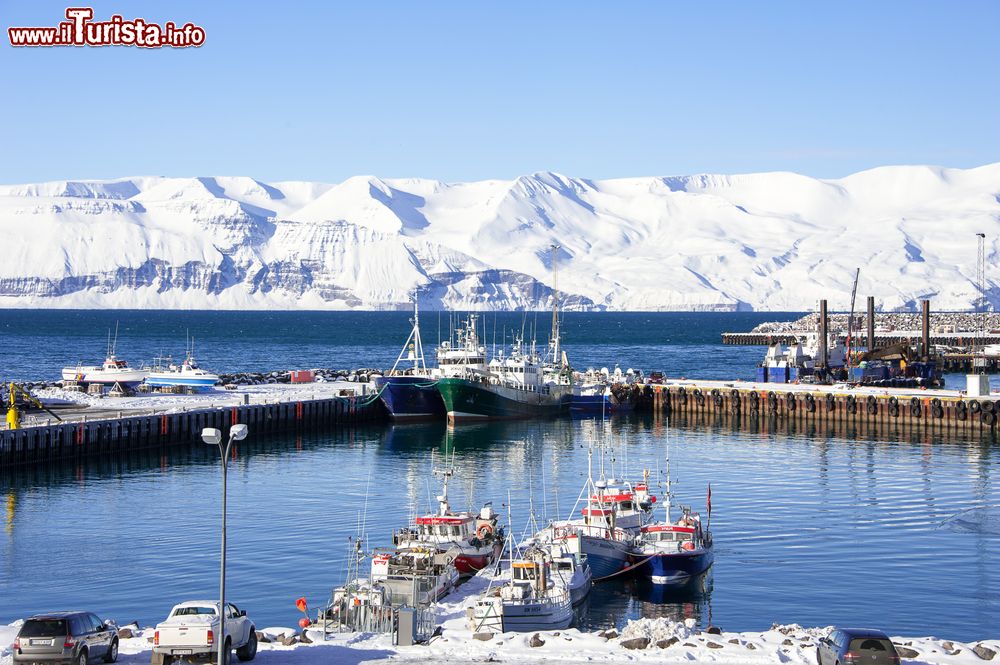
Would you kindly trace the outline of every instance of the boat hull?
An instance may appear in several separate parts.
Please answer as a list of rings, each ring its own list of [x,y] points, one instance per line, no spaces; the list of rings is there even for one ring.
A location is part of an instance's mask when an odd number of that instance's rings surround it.
[[[80,383],[112,385],[116,383],[131,386],[137,385],[147,378],[148,372],[140,370],[134,370],[119,372],[110,372],[98,367],[80,367],[76,368],[66,368],[62,370],[62,378],[66,381],[75,381]]]
[[[628,400],[621,402],[617,401],[614,397],[601,395],[573,395],[570,405],[570,409],[575,412],[588,413],[626,413],[634,410],[635,404],[633,400]]]
[[[453,422],[498,419],[511,419],[557,416],[568,412],[570,395],[568,387],[555,386],[548,392],[535,392],[488,384],[460,378],[444,378],[437,381],[438,391],[442,398],[448,419]]]
[[[477,606],[472,618],[473,628],[479,632],[490,631],[499,633],[511,631],[518,632],[526,632],[565,629],[570,626],[574,618],[572,605],[568,596],[559,603],[549,602],[507,603],[494,602],[490,607]]]
[[[176,387],[209,388],[215,386],[219,381],[219,377],[213,375],[209,375],[198,377],[186,377],[182,375],[172,374],[164,374],[160,375],[153,373],[148,376],[145,381],[147,385],[155,387]]]
[[[478,572],[494,563],[500,555],[503,548],[503,541],[498,541],[491,550],[481,553],[463,553],[456,557],[454,565],[461,575],[466,576],[474,575]]]
[[[640,554],[636,556],[641,560],[650,557],[638,566],[637,571],[639,576],[647,578],[655,585],[684,585],[694,578],[706,572],[711,566],[714,560],[714,556],[711,549],[691,552],[648,554]]]
[[[613,575],[620,572],[628,566],[630,558],[630,548],[627,543],[619,541],[584,535],[581,537],[581,552],[586,555],[594,580],[599,580]]]
[[[445,414],[444,404],[433,379],[422,376],[394,376],[390,377],[376,377],[375,382],[380,398],[392,418],[398,420],[409,420],[443,418]]]

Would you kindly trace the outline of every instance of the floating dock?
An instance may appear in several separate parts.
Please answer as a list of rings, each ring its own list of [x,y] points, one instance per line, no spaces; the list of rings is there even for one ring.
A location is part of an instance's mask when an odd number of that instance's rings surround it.
[[[768,419],[812,424],[833,423],[888,425],[972,434],[995,431],[1000,413],[1000,395],[972,398],[953,390],[894,389],[839,385],[775,384],[733,381],[671,380],[653,388],[653,409],[672,415],[722,415],[746,423]]]

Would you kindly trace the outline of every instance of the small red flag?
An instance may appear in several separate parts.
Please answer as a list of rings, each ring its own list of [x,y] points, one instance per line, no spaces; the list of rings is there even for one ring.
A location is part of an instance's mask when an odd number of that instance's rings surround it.
[[[708,486],[707,497],[707,509],[708,517],[710,518],[712,510],[711,497],[712,492],[711,491],[711,485],[709,482]]]
[[[305,597],[301,597],[296,600],[296,607],[302,612],[307,612],[307,603]]]

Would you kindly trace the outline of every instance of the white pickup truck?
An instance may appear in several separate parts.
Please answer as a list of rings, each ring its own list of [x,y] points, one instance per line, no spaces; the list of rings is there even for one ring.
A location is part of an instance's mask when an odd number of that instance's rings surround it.
[[[151,665],[168,665],[181,661],[198,662],[217,661],[219,641],[219,603],[215,601],[188,601],[174,606],[167,618],[155,627]],[[255,627],[244,611],[240,610],[233,604],[227,603],[225,617],[225,663],[229,662],[234,648],[240,661],[252,661],[257,651],[257,640]]]

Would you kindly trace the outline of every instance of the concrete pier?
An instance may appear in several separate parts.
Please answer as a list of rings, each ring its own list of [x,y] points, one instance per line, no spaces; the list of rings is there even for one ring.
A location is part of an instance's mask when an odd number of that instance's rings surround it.
[[[386,419],[382,402],[374,396],[344,396],[261,404],[251,404],[193,409],[180,412],[98,417],[79,421],[25,427],[20,429],[0,431],[0,468],[40,464],[52,461],[90,456],[110,455],[127,451],[201,443],[200,435],[203,428],[212,427],[226,431],[230,426],[240,423],[248,425],[252,435],[355,424]]]
[[[847,389],[843,387],[787,384],[764,384],[748,382],[694,381],[672,381],[653,388],[653,409],[672,415],[717,415],[729,417],[747,424],[765,418],[810,424],[837,423],[876,426],[889,425],[972,434],[995,431],[1000,410],[1000,398],[968,398],[956,391],[871,388]]]

